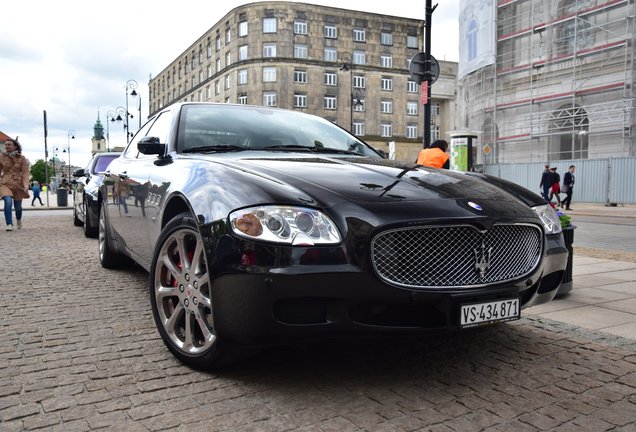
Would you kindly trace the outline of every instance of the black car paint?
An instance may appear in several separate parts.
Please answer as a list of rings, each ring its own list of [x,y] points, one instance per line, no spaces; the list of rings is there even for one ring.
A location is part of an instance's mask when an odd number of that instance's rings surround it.
[[[99,216],[98,193],[104,177],[103,170],[99,169],[104,164],[103,159],[114,159],[120,156],[120,152],[106,152],[95,154],[84,169],[79,169],[73,172],[75,179],[71,182],[73,186],[72,190],[74,207],[74,214],[86,227],[87,221],[89,227],[97,227]],[[88,236],[90,234],[85,230]]]
[[[520,296],[524,307],[549,301],[556,293],[568,254],[561,235],[546,235],[541,263],[530,275],[514,282],[475,289],[407,289],[390,285],[373,276],[367,247],[369,239],[377,232],[395,225],[419,225],[463,223],[487,229],[496,223],[526,223],[542,226],[529,206],[533,199],[521,191],[502,190],[494,179],[406,164],[380,158],[309,154],[304,152],[282,154],[274,152],[253,151],[207,154],[181,154],[177,152],[176,133],[171,133],[165,145],[165,153],[157,155],[138,155],[133,151],[113,162],[110,173],[101,189],[114,246],[149,271],[154,247],[162,229],[174,215],[187,210],[196,221],[207,248],[209,273],[213,279],[215,329],[222,338],[243,343],[258,343],[282,339],[331,336],[361,332],[419,331],[423,328],[452,328],[457,326],[458,304]],[[298,247],[267,244],[237,237],[229,227],[228,214],[234,210],[254,205],[274,203],[318,208],[333,219],[344,239],[336,246]],[[389,308],[400,304],[413,311],[411,318],[396,318],[376,323],[362,319],[372,308],[384,305]],[[122,204],[105,199],[124,183],[144,190],[142,207],[133,203],[134,192],[125,196],[127,211],[122,210]],[[178,125],[178,108],[173,108],[176,114],[171,124]],[[244,258],[248,252],[254,260],[246,265]],[[469,201],[478,204],[482,210],[469,206]],[[306,317],[294,317],[295,309]]]

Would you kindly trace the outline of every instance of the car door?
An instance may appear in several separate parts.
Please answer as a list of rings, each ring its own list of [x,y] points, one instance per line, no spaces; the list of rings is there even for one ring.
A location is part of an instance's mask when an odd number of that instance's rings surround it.
[[[152,255],[148,234],[148,225],[154,221],[153,215],[148,213],[148,194],[150,173],[155,167],[156,155],[145,155],[138,151],[137,144],[140,138],[147,136],[156,136],[166,143],[170,123],[171,113],[167,111],[160,114],[145,125],[133,138],[124,152],[123,156],[111,164],[109,178],[112,183],[112,192],[113,198],[108,207],[108,217],[115,239],[123,244],[136,259],[144,262],[149,265]]]

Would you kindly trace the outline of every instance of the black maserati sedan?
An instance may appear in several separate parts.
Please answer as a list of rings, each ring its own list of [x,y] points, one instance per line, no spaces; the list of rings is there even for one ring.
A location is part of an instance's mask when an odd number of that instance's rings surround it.
[[[73,222],[75,226],[83,226],[83,230],[86,237],[98,237],[98,231],[99,212],[98,205],[98,191],[103,179],[103,174],[107,169],[109,165],[115,158],[119,157],[120,152],[107,152],[103,153],[96,153],[91,159],[85,168],[76,169],[72,174],[74,178],[71,182],[73,198]]]
[[[183,362],[195,368],[211,368],[229,361],[243,348],[303,340],[370,335],[413,334],[434,329],[459,330],[520,319],[521,309],[553,300],[568,262],[558,215],[544,200],[523,199],[523,193],[497,185],[488,178],[385,159],[372,147],[326,119],[299,112],[254,106],[189,102],[170,105],[155,115],[139,130],[121,156],[111,163],[99,191],[99,258],[103,267],[114,268],[132,260],[149,272],[149,300],[159,334],[170,351]]]

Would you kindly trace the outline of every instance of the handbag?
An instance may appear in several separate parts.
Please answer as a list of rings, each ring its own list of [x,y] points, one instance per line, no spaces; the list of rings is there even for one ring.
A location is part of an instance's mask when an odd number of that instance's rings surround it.
[[[570,186],[566,184],[563,184],[561,188],[561,192],[566,193],[570,190]]]

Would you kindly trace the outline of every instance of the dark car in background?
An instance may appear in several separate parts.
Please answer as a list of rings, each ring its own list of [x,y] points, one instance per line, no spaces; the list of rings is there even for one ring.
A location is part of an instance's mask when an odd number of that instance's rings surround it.
[[[71,182],[74,206],[73,211],[73,221],[75,226],[83,226],[83,230],[86,237],[98,237],[98,231],[99,214],[98,207],[98,191],[103,179],[103,175],[112,161],[121,155],[119,152],[106,152],[104,153],[96,153],[91,159],[86,167],[73,172],[74,179]]]
[[[99,191],[99,258],[103,267],[114,268],[131,259],[149,272],[149,297],[157,329],[169,350],[183,362],[199,369],[224,363],[237,348],[299,340],[368,335],[411,334],[433,329],[463,329],[519,319],[522,308],[550,301],[558,291],[568,259],[557,214],[546,202],[524,201],[483,176],[479,178],[464,173],[436,169],[386,159],[366,143],[326,119],[294,111],[231,104],[178,103],[157,112],[137,133],[120,157],[112,162]]]

